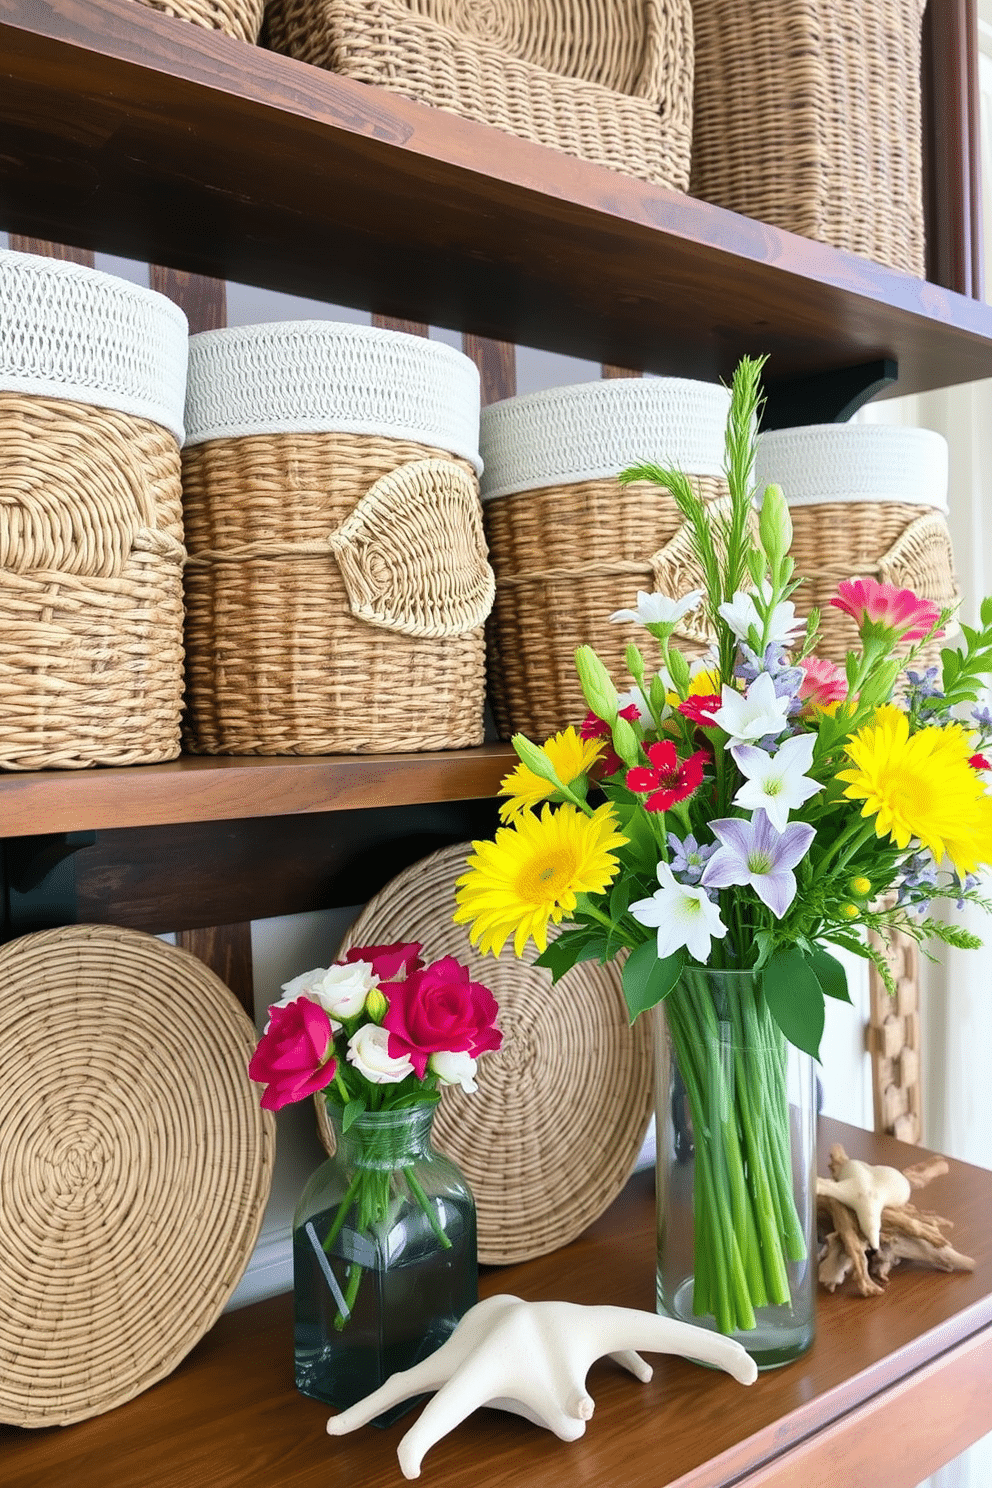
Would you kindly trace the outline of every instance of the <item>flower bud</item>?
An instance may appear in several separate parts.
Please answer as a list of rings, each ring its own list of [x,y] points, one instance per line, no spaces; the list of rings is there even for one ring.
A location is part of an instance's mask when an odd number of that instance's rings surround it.
[[[618,716],[614,722],[612,734],[614,750],[620,758],[631,769],[639,763],[640,757],[638,738],[630,722],[625,718]]]
[[[388,1001],[379,988],[373,988],[367,995],[365,1006],[365,1012],[372,1022],[378,1025],[382,1023],[389,1006]]]
[[[521,762],[536,776],[560,787],[562,783],[559,779],[553,765],[544,750],[530,741],[521,732],[512,736],[511,742]]]
[[[773,484],[765,488],[759,519],[759,534],[762,546],[769,560],[771,568],[775,572],[791,546],[793,538],[793,529],[789,509],[780,486]]]
[[[845,903],[840,906],[840,914],[845,918],[851,920],[858,918],[860,914],[859,907],[852,903]]]
[[[863,899],[867,898],[871,891],[872,886],[870,880],[863,876],[857,876],[852,878],[849,882],[848,887],[851,894],[859,899]]]
[[[575,653],[575,663],[584,697],[589,707],[597,716],[612,726],[617,717],[617,691],[604,664],[590,646],[580,646]]]
[[[681,699],[687,695],[691,679],[689,665],[681,652],[674,648],[669,650],[667,657],[668,669],[675,689]]]

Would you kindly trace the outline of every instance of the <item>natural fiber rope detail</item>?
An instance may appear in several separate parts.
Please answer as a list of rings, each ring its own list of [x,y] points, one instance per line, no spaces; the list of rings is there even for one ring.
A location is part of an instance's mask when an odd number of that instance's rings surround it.
[[[371,624],[421,638],[439,638],[464,634],[483,625],[492,608],[496,581],[489,565],[476,483],[450,461],[428,460],[406,464],[378,480],[329,539],[342,574],[352,613]]]
[[[649,1020],[629,1026],[618,964],[580,963],[552,990],[549,972],[530,964],[537,951],[530,950],[523,959],[482,957],[471,945],[466,928],[452,923],[456,879],[463,873],[471,843],[453,845],[411,866],[383,888],[349,929],[341,948],[415,938],[429,961],[450,954],[469,967],[472,979],[489,986],[498,1002],[504,1048],[479,1059],[476,1095],[446,1088],[433,1125],[436,1146],[455,1160],[467,1176],[478,1211],[479,1260],[484,1264],[511,1264],[553,1251],[575,1238],[605,1210],[626,1183],[643,1142],[652,1111],[652,1055]],[[324,1102],[317,1099],[318,1128],[326,1147],[331,1143]]]
[[[266,12],[266,41],[275,50],[584,159],[679,190],[686,190],[689,176],[693,50],[690,0],[273,0]]]
[[[214,29],[253,45],[258,40],[264,13],[264,0],[140,0],[150,8],[208,29]]]
[[[4,1079],[0,1087],[0,1252],[4,1257],[0,1305],[0,1421],[32,1428],[89,1418],[125,1402],[169,1374],[215,1321],[247,1266],[261,1223],[272,1174],[275,1128],[246,1075],[256,1031],[227,988],[199,960],[150,936],[109,926],[75,926],[21,938],[0,949],[0,1046],[4,1051]]]
[[[691,195],[924,278],[921,97],[921,0],[693,0],[695,71]]]

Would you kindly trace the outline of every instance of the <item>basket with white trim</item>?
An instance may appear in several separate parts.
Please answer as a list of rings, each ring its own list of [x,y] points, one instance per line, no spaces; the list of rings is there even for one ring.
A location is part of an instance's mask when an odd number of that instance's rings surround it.
[[[113,276],[60,260],[2,250],[0,257],[0,769],[24,770],[146,763],[171,759],[179,753],[182,698],[182,566],[184,558],[180,474],[188,337],[186,316],[166,297]]]
[[[519,731],[539,740],[582,719],[587,710],[575,670],[574,649],[591,644],[614,676],[631,685],[624,658],[628,642],[645,643],[641,626],[609,621],[613,611],[634,606],[638,591],[661,591],[677,598],[698,585],[679,510],[667,488],[645,482],[621,485],[616,476],[627,467],[648,462],[682,469],[707,501],[727,494],[722,468],[729,393],[720,385],[675,378],[642,378],[591,382],[512,398],[482,409],[481,447],[485,465],[482,488],[485,529],[496,579],[496,599],[487,634],[490,697],[498,729],[504,739]],[[704,641],[690,613],[677,632],[689,652],[701,652]]]
[[[821,612],[818,654],[843,666],[847,651],[859,644],[854,619],[829,604],[841,579],[866,577],[907,589],[946,608],[960,602],[947,519],[948,452],[946,439],[932,430],[872,424],[826,424],[764,432],[757,439],[755,474],[758,491],[771,482],[781,486],[790,507],[794,536],[791,553],[803,583],[794,596],[797,614],[806,615],[814,606]],[[921,668],[938,662],[940,641],[925,646],[916,664]]]
[[[494,596],[478,497],[479,378],[474,362],[440,342],[371,327],[308,320],[206,332],[191,338],[187,441],[183,462],[187,542],[187,745],[193,752],[217,754],[314,754],[417,751],[470,746],[483,741],[484,623]]]

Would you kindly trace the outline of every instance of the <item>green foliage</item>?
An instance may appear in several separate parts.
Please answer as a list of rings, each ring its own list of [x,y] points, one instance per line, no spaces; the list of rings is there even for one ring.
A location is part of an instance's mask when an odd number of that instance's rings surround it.
[[[802,1050],[818,1059],[825,1018],[823,989],[814,971],[811,960],[796,946],[774,951],[764,968],[762,975],[762,989],[770,1011],[786,1038]]]
[[[347,1132],[354,1123],[367,1109],[367,1103],[363,1094],[351,1098],[343,1109],[342,1118],[342,1131]]]
[[[680,951],[664,959],[658,958],[656,941],[653,937],[633,950],[625,963],[622,974],[622,984],[631,1024],[643,1012],[655,1006],[667,997],[678,981],[685,963],[685,953]]]
[[[952,708],[962,703],[977,701],[983,683],[981,678],[992,669],[992,601],[988,598],[981,603],[981,616],[982,628],[978,630],[962,623],[961,631],[966,643],[964,649],[946,648],[941,651],[942,679],[945,707]]]

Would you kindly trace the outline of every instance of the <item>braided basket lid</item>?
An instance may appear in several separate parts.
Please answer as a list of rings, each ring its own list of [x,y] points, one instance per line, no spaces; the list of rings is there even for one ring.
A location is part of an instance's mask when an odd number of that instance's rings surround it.
[[[171,1372],[214,1322],[248,1265],[271,1183],[275,1128],[271,1113],[261,1111],[246,1066],[256,1041],[254,1027],[226,986],[194,956],[143,933],[94,924],[31,934],[0,948],[0,1048],[3,1052],[0,1122],[0,1421],[27,1427],[67,1424],[107,1411],[135,1396]]]
[[[815,425],[766,431],[757,437],[755,459],[755,481],[759,492],[772,483],[780,485],[790,506],[842,503],[892,502],[948,510],[948,443],[937,431],[913,427],[851,423]]]
[[[572,1241],[608,1207],[630,1177],[652,1114],[650,1027],[646,1018],[629,1027],[618,966],[582,962],[552,987],[550,972],[530,964],[537,954],[530,945],[525,958],[481,956],[471,945],[466,927],[453,924],[456,879],[463,873],[471,843],[452,845],[409,867],[372,899],[348,932],[339,955],[353,945],[419,940],[428,962],[450,954],[469,967],[471,976],[491,989],[500,1007],[497,1023],[504,1035],[503,1049],[479,1058],[475,1095],[446,1087],[434,1123],[434,1144],[457,1163],[469,1182],[477,1205],[479,1261],[485,1264],[511,1264],[550,1252]],[[326,1147],[333,1144],[323,1104],[318,1101],[318,1125]]]

